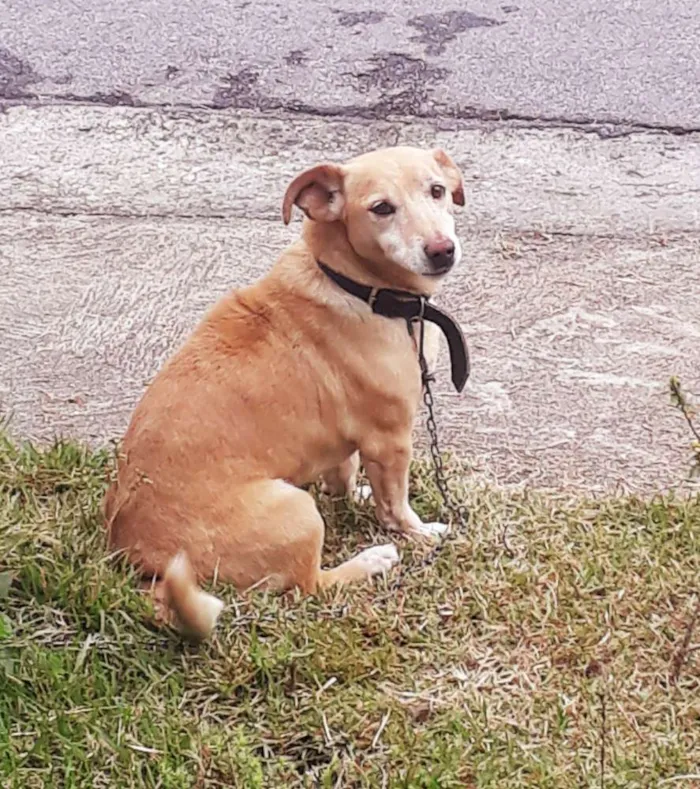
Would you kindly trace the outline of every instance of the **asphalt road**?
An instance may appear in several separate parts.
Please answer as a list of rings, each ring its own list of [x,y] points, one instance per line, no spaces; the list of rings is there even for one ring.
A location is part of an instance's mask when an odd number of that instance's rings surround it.
[[[74,99],[111,104],[181,104],[380,118],[392,115],[452,118],[514,117],[536,122],[620,121],[666,127],[700,128],[700,8],[696,0],[510,0],[503,2],[472,1],[466,6],[453,0],[397,0],[382,2],[337,0],[334,4],[312,0],[260,2],[145,0],[4,0],[0,5],[0,99]]]

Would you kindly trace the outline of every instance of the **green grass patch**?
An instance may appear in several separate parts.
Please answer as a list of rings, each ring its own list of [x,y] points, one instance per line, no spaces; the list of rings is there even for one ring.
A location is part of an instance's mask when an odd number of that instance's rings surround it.
[[[386,583],[339,591],[322,599],[238,593],[218,586],[228,605],[213,641],[198,648],[153,625],[150,603],[130,575],[107,556],[100,514],[101,499],[111,466],[111,455],[61,443],[42,451],[0,438],[0,785],[10,787],[347,787],[618,787],[700,787],[700,727],[700,626],[680,653],[696,604],[700,574],[700,499],[589,499],[466,488],[461,492],[474,516],[468,533],[445,548],[436,565],[407,577],[403,588],[391,594]],[[368,509],[318,497],[328,521],[326,560],[334,564],[365,546],[386,541]],[[428,474],[417,468],[413,486],[415,505],[426,518],[436,515],[436,495]],[[416,562],[426,548],[402,541],[403,562]],[[601,781],[601,741],[606,745]]]

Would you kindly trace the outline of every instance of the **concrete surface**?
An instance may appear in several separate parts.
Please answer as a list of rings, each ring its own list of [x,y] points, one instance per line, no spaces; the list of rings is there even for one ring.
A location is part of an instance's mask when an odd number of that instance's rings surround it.
[[[464,169],[469,205],[458,221],[466,258],[442,299],[459,316],[472,346],[473,376],[461,399],[450,392],[445,370],[440,377],[440,422],[445,443],[470,460],[479,474],[501,483],[606,490],[621,488],[644,492],[681,483],[687,470],[689,434],[668,402],[667,383],[672,373],[700,390],[700,233],[698,228],[700,135],[640,134],[608,139],[564,129],[540,131],[503,127],[436,129],[435,125],[317,119],[273,119],[240,112],[67,106],[10,107],[0,120],[0,414],[10,414],[14,433],[42,440],[61,433],[100,443],[119,435],[147,382],[216,296],[261,274],[299,229],[280,222],[280,198],[290,176],[322,157],[341,158],[378,145],[400,142],[444,145]]]
[[[342,0],[329,4],[320,0],[237,2],[229,0],[199,0],[195,3],[170,0],[5,0],[0,3],[0,98],[24,100],[30,97],[115,104],[169,104],[300,112],[347,117],[385,118],[391,115],[454,118],[512,117],[537,124],[549,120],[569,123],[604,122],[700,129],[700,14],[696,0],[521,0],[453,2]]]

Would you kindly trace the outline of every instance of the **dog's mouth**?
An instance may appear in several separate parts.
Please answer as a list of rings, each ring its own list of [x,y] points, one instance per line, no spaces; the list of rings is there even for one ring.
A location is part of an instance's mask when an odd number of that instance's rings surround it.
[[[452,265],[448,265],[450,266],[445,266],[439,269],[432,269],[428,271],[423,271],[423,276],[431,278],[438,278],[444,276],[452,269]]]

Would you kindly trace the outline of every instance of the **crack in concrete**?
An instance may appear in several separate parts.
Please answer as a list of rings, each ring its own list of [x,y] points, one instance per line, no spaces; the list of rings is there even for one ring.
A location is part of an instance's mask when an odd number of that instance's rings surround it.
[[[691,125],[669,124],[639,121],[608,116],[600,118],[585,116],[570,117],[557,115],[535,114],[512,112],[506,109],[492,110],[470,107],[460,114],[461,119],[471,119],[489,122],[510,121],[521,123],[541,124],[541,128],[569,128],[596,134],[603,139],[627,136],[637,133],[666,133],[678,136],[700,133],[700,125]]]
[[[16,214],[30,214],[35,216],[86,219],[106,219],[130,221],[209,221],[251,220],[280,223],[282,217],[275,212],[255,213],[240,211],[227,213],[163,212],[83,211],[76,209],[48,208],[26,205],[0,207],[0,217]],[[524,241],[530,240],[541,243],[547,243],[551,240],[562,240],[566,239],[634,242],[642,238],[653,242],[656,238],[661,246],[666,246],[682,239],[700,239],[700,230],[690,229],[682,229],[659,233],[625,233],[552,229],[536,227],[527,228],[517,227],[504,228],[499,226],[498,232],[510,238],[518,238]],[[491,231],[486,231],[484,235],[492,235]]]
[[[0,207],[0,215],[29,214],[40,216],[54,216],[68,218],[77,218],[118,219],[139,221],[146,220],[211,220],[224,221],[250,219],[254,220],[282,222],[281,213],[277,215],[237,211],[229,213],[208,213],[168,212],[145,212],[139,213],[123,211],[82,211],[77,209],[45,208],[27,205]]]
[[[664,232],[642,232],[634,233],[575,230],[565,230],[557,229],[551,230],[538,228],[526,229],[506,229],[505,233],[512,237],[519,237],[525,240],[541,241],[545,243],[550,239],[596,240],[634,242],[642,238],[653,243],[658,242],[659,246],[665,246],[681,239],[694,238],[700,238],[700,230],[692,229],[682,229]]]
[[[96,94],[89,97],[66,94],[45,97],[25,95],[18,97],[0,99],[0,114],[15,106],[89,105],[105,107],[126,106],[137,109],[190,112],[215,112],[245,109],[255,117],[280,119],[299,117],[338,119],[348,121],[385,121],[404,124],[417,120],[443,127],[447,124],[466,124],[511,125],[517,128],[534,130],[567,129],[608,139],[648,133],[681,136],[700,134],[700,125],[671,124],[607,117],[572,116],[523,113],[506,109],[479,108],[474,106],[451,108],[441,105],[428,109],[414,106],[408,116],[399,110],[406,107],[401,95],[393,95],[368,105],[343,105],[320,107],[293,100],[268,100],[259,107],[248,96],[242,105],[218,101],[194,103],[180,102],[148,102],[139,100],[127,94]]]

